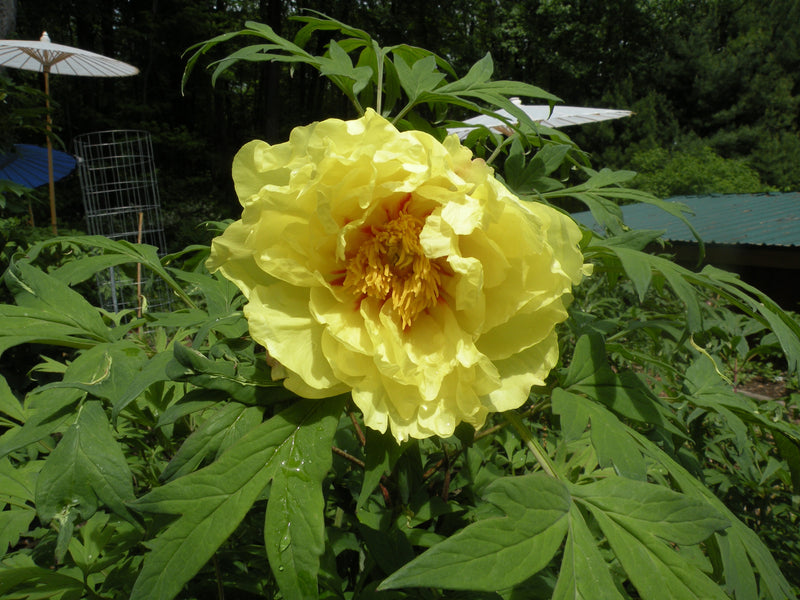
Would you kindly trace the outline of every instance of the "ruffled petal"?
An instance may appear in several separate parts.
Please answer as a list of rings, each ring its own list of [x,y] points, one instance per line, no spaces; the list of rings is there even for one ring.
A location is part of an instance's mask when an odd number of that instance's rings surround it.
[[[243,146],[233,163],[234,184],[243,208],[242,217],[214,240],[207,265],[235,283],[249,300],[244,309],[253,339],[264,345],[276,362],[272,376],[283,378],[287,388],[304,397],[326,397],[349,390],[368,427],[390,432],[399,440],[451,435],[461,421],[481,428],[489,413],[517,408],[525,402],[532,386],[542,384],[558,359],[556,325],[566,319],[573,286],[589,273],[579,249],[581,231],[569,217],[546,205],[519,201],[494,176],[493,170],[450,135],[441,143],[422,131],[403,132],[369,109],[362,118],[349,121],[330,119],[293,130],[288,141],[274,146],[257,140]]]

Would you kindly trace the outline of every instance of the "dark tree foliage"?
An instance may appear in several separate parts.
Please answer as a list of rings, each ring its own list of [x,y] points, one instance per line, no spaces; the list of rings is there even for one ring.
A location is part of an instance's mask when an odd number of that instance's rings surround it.
[[[55,129],[68,150],[75,135],[109,129],[144,129],[153,133],[162,199],[172,249],[204,238],[198,223],[232,216],[237,211],[230,183],[230,160],[240,145],[256,136],[275,144],[285,139],[293,126],[329,116],[352,117],[349,102],[313,71],[270,63],[240,65],[213,84],[202,68],[194,72],[181,93],[185,49],[220,33],[240,29],[247,20],[261,21],[290,38],[299,26],[289,18],[311,8],[371,33],[383,44],[407,43],[429,49],[448,59],[461,72],[487,52],[493,53],[496,77],[518,79],[541,86],[570,104],[627,108],[636,112],[635,118],[567,130],[582,147],[592,152],[600,164],[623,168],[642,162],[639,154],[661,148],[678,158],[697,139],[722,158],[746,162],[759,176],[763,186],[796,190],[800,182],[800,137],[797,130],[800,101],[800,5],[794,0],[608,0],[401,0],[19,0],[15,38],[37,39],[45,29],[53,40],[120,58],[139,67],[141,75],[120,79],[52,77]],[[76,177],[59,183],[60,216],[68,226],[82,226],[82,206]],[[18,81],[40,85],[38,75],[16,71],[6,73]],[[318,35],[309,41],[311,51],[321,51],[328,39]],[[20,142],[41,142],[32,131],[19,131]]]

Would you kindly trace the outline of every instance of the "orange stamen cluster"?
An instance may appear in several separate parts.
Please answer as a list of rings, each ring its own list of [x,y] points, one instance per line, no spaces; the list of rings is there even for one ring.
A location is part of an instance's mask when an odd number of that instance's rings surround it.
[[[348,260],[343,285],[362,299],[368,297],[391,302],[392,307],[399,317],[403,328],[409,327],[418,315],[436,304],[439,297],[442,277],[440,267],[425,255],[419,237],[424,224],[424,219],[410,213],[404,205],[396,215],[381,226],[369,228],[367,239],[362,242],[354,256]]]

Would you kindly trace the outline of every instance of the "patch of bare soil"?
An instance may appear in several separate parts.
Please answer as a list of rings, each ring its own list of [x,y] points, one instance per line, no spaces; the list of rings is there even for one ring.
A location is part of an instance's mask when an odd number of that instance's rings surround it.
[[[774,400],[786,397],[793,391],[789,389],[785,380],[780,380],[772,381],[759,378],[755,378],[736,387],[737,391],[758,400]]]

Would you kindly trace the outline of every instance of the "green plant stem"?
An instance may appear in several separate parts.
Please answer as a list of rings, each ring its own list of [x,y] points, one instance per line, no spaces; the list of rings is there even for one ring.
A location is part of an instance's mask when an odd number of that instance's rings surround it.
[[[376,68],[377,72],[376,74],[377,78],[376,89],[376,111],[378,115],[381,115],[382,107],[383,75],[383,67],[384,54],[383,50],[378,43],[372,40],[372,45],[376,55]]]
[[[225,597],[224,592],[224,588],[221,570],[218,562],[217,553],[213,554],[213,561],[214,567],[217,586],[218,600],[224,600]]]
[[[487,165],[491,165],[492,163],[502,150],[508,144],[511,137],[507,137],[498,145],[489,158],[485,161]]]
[[[519,416],[514,411],[506,411],[503,415],[516,431],[520,437],[539,463],[543,470],[549,475],[554,478],[559,479],[554,467],[546,453],[537,440],[532,436],[530,431],[524,424]]]
[[[397,115],[391,121],[393,125],[396,125],[399,120],[403,118],[415,105],[415,102],[409,101]]]

